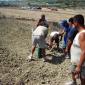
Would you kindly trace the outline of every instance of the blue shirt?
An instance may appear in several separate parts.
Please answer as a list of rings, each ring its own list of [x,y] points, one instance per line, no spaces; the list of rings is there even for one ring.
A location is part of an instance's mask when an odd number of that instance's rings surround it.
[[[69,39],[73,42],[74,39],[77,33],[78,32],[76,28],[70,27],[70,32],[68,34],[68,39]]]
[[[67,21],[68,20],[63,20],[60,24],[61,28],[63,28],[65,33],[64,36],[64,49],[66,47],[68,38],[68,34],[70,30],[69,25]]]
[[[70,31],[70,28],[68,27],[64,27],[64,31],[65,33],[64,37],[64,41],[65,47],[67,45],[68,35]]]

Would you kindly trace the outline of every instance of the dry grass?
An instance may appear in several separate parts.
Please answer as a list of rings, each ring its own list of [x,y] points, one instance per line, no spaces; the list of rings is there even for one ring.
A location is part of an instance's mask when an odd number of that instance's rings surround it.
[[[8,16],[6,17],[10,17],[21,18],[19,17],[23,18],[37,20],[40,18],[41,14],[45,14],[47,19],[50,21],[54,21],[52,22],[57,21],[64,19],[66,19],[70,17],[75,15],[76,14],[81,14],[85,15],[85,10],[78,10],[74,9],[76,10],[68,9],[63,10],[65,9],[58,9],[58,11],[48,11],[44,10],[40,11],[36,11],[24,10],[17,9],[7,8],[0,8],[0,12],[4,15]]]

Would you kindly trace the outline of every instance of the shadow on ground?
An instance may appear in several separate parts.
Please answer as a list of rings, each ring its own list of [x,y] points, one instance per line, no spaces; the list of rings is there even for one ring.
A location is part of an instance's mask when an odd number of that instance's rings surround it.
[[[57,56],[59,55],[55,56],[57,55],[47,54],[46,61],[53,64],[62,64],[60,63],[64,62],[65,58],[64,55]]]

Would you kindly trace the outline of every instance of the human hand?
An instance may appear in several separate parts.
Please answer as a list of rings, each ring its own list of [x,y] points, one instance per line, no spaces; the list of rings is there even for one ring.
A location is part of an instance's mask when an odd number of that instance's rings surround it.
[[[78,73],[79,74],[81,69],[80,65],[79,67],[78,65],[75,70],[77,74]]]
[[[65,52],[66,55],[68,53],[68,49],[66,47]]]
[[[79,78],[80,74],[81,67],[77,66],[74,73],[75,73],[75,78]]]

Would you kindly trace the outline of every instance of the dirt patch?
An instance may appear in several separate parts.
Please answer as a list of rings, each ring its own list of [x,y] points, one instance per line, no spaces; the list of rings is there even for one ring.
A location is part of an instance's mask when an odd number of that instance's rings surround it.
[[[63,53],[56,50],[52,52],[51,53],[48,49],[47,52],[47,54],[50,54],[46,57],[48,58],[47,62],[43,62],[43,60],[41,59],[37,59],[35,55],[34,58],[35,60],[31,62],[27,61],[27,56],[30,54],[31,50],[31,35],[32,29],[36,27],[36,25],[37,21],[22,20],[18,20],[13,18],[4,18],[0,19],[0,85],[44,85],[64,85],[64,83],[70,79],[71,79],[69,72],[68,66],[69,68],[70,64],[70,60],[64,58]],[[54,15],[56,15],[55,13],[52,15],[51,15],[47,13],[50,18],[55,17]],[[32,12],[30,13],[34,13],[36,12]],[[6,12],[4,11],[3,11],[4,13]],[[41,11],[40,14],[41,16]],[[36,15],[38,16],[37,13]],[[28,13],[27,11],[26,13]],[[45,13],[44,11],[43,13]],[[59,17],[61,17],[60,15]]]

